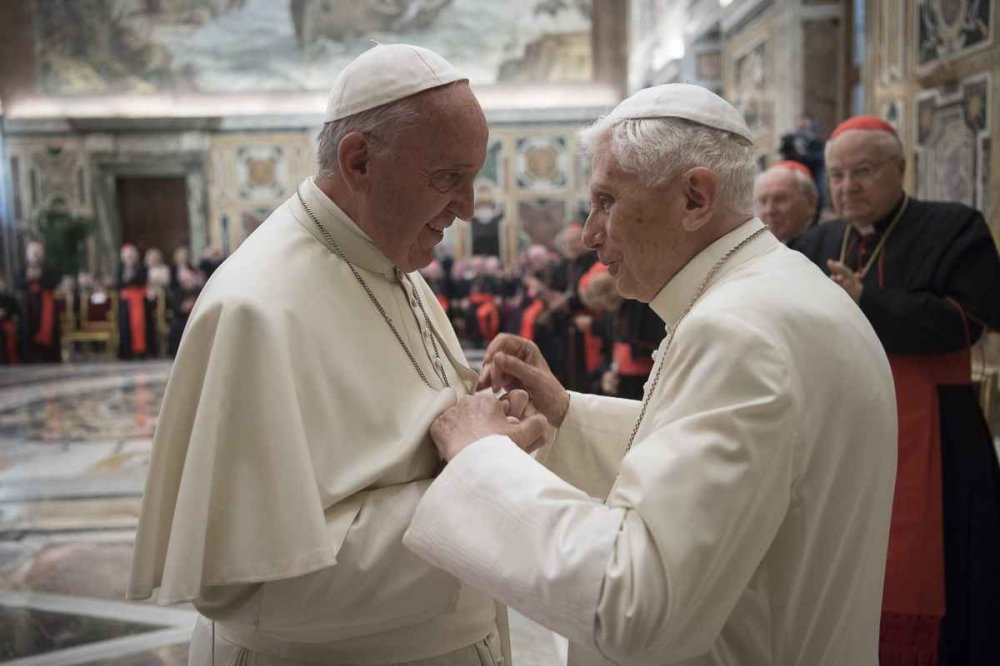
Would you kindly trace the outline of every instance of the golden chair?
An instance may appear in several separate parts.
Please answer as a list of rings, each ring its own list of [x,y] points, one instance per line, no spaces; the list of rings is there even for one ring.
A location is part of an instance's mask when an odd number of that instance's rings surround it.
[[[118,342],[118,295],[110,290],[107,295],[107,306],[103,317],[94,315],[91,303],[92,292],[80,292],[79,325],[74,325],[72,329],[64,328],[61,338],[63,359],[69,361],[77,343],[96,343],[103,344],[109,360],[114,360],[117,354]]]

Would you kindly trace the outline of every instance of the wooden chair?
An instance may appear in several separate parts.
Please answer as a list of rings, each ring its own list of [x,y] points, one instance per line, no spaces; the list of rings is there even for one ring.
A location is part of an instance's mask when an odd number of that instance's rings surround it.
[[[103,344],[109,360],[116,359],[118,344],[118,294],[109,290],[106,302],[100,304],[92,302],[93,292],[81,292],[79,310],[79,325],[70,329],[64,329],[62,335],[62,351],[64,361],[69,361],[77,343],[96,343]]]
[[[154,308],[154,321],[155,331],[157,338],[157,355],[162,358],[167,356],[167,349],[170,324],[167,303],[166,290],[163,288],[158,289]]]

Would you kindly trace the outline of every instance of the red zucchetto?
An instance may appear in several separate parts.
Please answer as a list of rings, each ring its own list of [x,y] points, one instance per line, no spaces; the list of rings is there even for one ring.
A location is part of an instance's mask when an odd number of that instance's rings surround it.
[[[874,116],[855,116],[844,121],[834,130],[830,137],[831,140],[835,138],[840,134],[846,131],[853,130],[871,130],[884,131],[896,135],[897,133],[894,127],[886,121]]]
[[[800,162],[791,160],[784,160],[776,163],[770,167],[771,169],[779,167],[782,167],[798,171],[804,174],[810,178],[812,178],[811,170],[804,164]]]

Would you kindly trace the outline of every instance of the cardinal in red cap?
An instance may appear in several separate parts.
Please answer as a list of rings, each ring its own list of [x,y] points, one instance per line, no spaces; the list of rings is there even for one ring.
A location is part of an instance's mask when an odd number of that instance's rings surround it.
[[[754,195],[756,214],[779,240],[788,245],[797,240],[814,222],[817,212],[818,193],[809,168],[800,162],[787,160],[776,163],[758,176],[755,182]]]
[[[970,349],[989,327],[1000,327],[1000,258],[982,214],[964,203],[919,201],[904,192],[905,159],[901,139],[890,123],[876,117],[859,115],[837,126],[826,146],[826,169],[832,200],[840,219],[811,230],[795,245],[858,302],[888,353],[895,382],[898,416],[898,464],[884,588],[880,638],[880,664],[887,665],[980,664],[1000,664],[1000,645],[994,635],[1000,624],[1000,489],[997,455],[970,383]]]

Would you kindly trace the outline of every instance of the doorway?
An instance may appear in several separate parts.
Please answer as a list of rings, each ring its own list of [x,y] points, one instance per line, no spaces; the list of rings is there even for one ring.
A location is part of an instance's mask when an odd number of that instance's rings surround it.
[[[160,177],[130,176],[116,178],[117,207],[121,226],[121,244],[132,243],[142,252],[154,247],[159,248],[168,262],[175,248],[182,245],[190,246],[190,224],[187,197],[187,190],[184,177]]]

